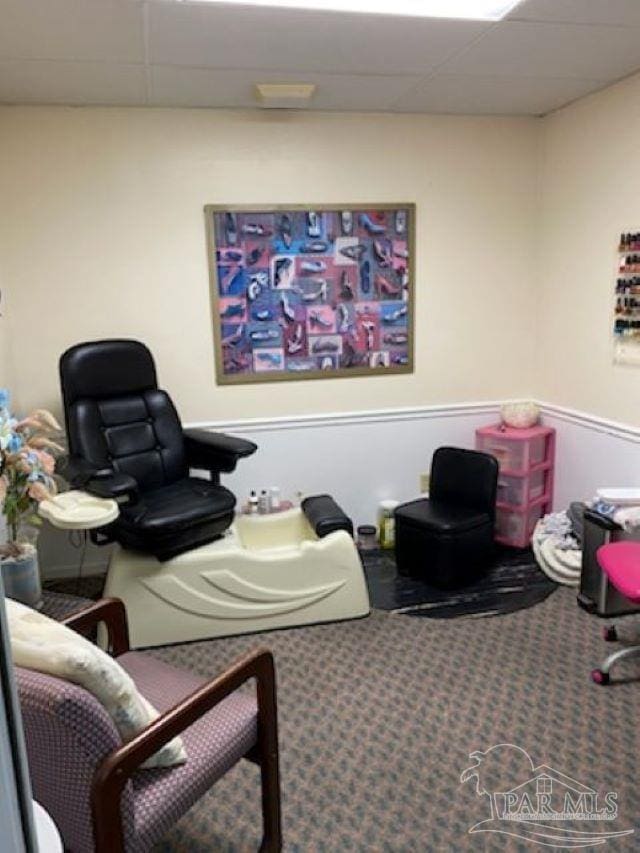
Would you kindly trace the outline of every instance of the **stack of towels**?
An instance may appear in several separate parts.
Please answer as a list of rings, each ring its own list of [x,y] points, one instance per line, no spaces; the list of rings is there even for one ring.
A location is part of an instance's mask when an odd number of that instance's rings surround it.
[[[541,568],[550,578],[558,583],[577,587],[580,581],[582,554],[582,535],[583,515],[585,506],[582,502],[571,503],[568,511],[548,514],[537,523],[532,540],[532,547],[537,561]]]

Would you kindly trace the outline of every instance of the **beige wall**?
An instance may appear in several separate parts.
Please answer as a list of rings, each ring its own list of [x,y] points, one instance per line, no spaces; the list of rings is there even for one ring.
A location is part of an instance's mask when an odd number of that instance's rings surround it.
[[[147,341],[156,355],[162,384],[171,391],[186,421],[343,411],[522,396],[533,393],[537,156],[538,124],[536,120],[385,115],[134,109],[0,108],[0,192],[4,222],[0,232],[0,261],[13,289],[12,322],[20,331],[20,358],[16,360],[14,382],[21,407],[58,405],[57,358],[64,348],[78,341],[105,336],[135,336]],[[370,201],[415,201],[417,205],[417,367],[414,375],[220,388],[214,384],[203,204]]]
[[[612,318],[617,242],[621,232],[640,231],[640,170],[638,152],[640,133],[640,75],[585,99],[544,120],[541,154],[539,329],[537,396],[548,401],[640,426],[640,374],[637,367],[613,365]]]
[[[10,388],[13,384],[11,337],[9,328],[11,307],[11,300],[7,278],[3,274],[2,264],[0,259],[0,388]]]

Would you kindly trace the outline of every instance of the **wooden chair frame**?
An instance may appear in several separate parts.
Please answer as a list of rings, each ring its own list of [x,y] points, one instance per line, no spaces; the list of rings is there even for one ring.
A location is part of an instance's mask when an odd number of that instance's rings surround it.
[[[277,709],[274,659],[269,649],[258,649],[240,659],[222,674],[208,682],[158,718],[136,737],[108,754],[96,769],[91,790],[91,801],[96,853],[125,853],[120,800],[126,782],[145,760],[251,678],[257,683],[258,731],[257,743],[244,757],[261,766],[263,836],[260,848],[261,853],[275,853],[282,848]],[[64,624],[80,633],[91,633],[101,622],[106,626],[109,652],[116,657],[129,651],[129,640],[125,606],[121,600],[107,597],[66,618]]]

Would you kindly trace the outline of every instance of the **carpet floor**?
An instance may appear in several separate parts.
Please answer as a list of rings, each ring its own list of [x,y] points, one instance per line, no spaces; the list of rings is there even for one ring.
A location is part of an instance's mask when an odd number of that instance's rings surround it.
[[[488,798],[477,794],[473,780],[461,785],[460,774],[473,762],[468,754],[500,744],[515,744],[528,752],[535,765],[546,764],[596,790],[618,792],[619,816],[606,830],[636,829],[634,835],[608,841],[611,850],[639,849],[640,786],[638,782],[640,664],[623,664],[617,674],[617,683],[605,688],[592,684],[588,673],[612,647],[600,639],[600,622],[577,607],[573,590],[562,588],[539,605],[495,619],[414,619],[378,611],[363,620],[162,648],[150,652],[163,660],[211,677],[244,652],[263,644],[272,648],[277,661],[285,843],[286,851],[378,851],[529,850],[536,846],[493,834],[469,835],[469,827],[491,815]],[[258,769],[244,762],[224,778],[174,828],[156,850],[166,853],[256,850],[260,835]],[[506,750],[502,769],[508,774],[512,768],[514,750]],[[622,623],[622,632],[633,630],[633,619]]]

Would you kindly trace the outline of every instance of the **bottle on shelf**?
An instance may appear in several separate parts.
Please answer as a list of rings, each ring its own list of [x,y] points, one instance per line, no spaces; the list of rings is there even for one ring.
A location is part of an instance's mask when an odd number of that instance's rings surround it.
[[[381,501],[379,507],[378,526],[380,547],[383,549],[393,549],[395,545],[395,509],[399,506],[399,501],[390,499]]]
[[[271,512],[276,512],[280,510],[281,506],[280,493],[280,489],[276,486],[272,486],[269,491],[269,508]]]

